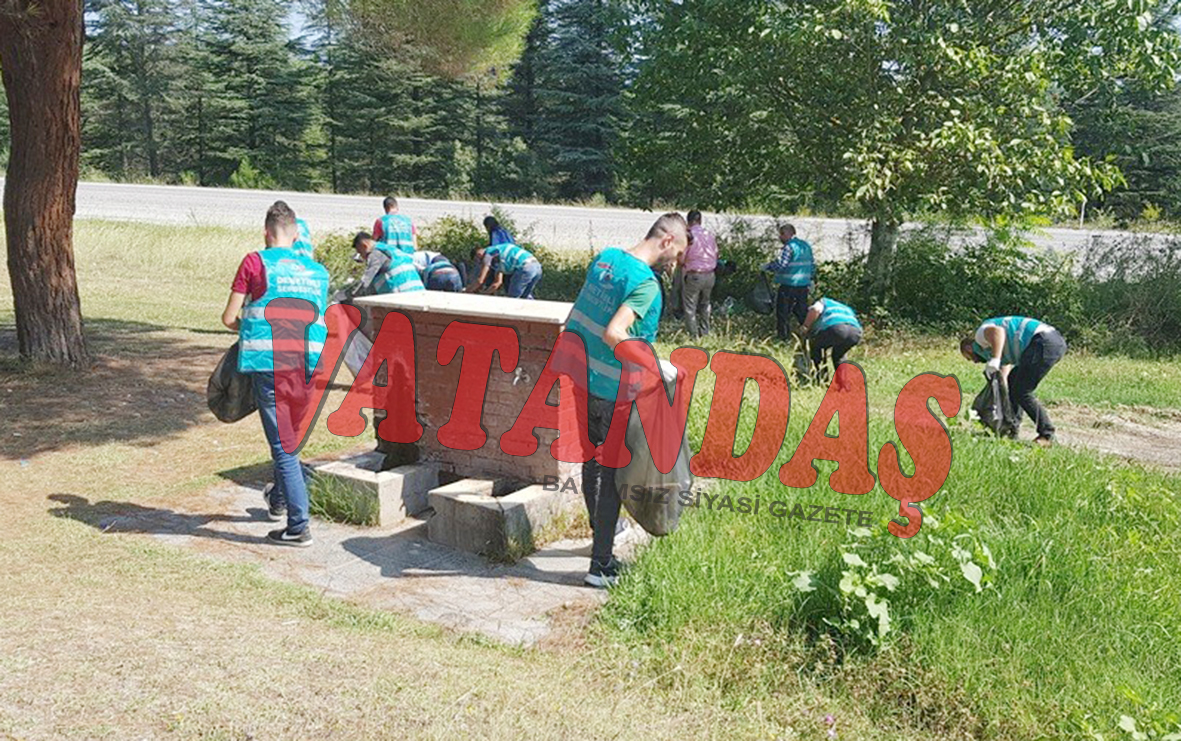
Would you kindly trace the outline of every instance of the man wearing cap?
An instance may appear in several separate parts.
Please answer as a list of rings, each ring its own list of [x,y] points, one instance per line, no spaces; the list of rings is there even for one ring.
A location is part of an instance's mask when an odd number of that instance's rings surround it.
[[[1067,346],[1063,337],[1055,328],[1036,319],[1022,316],[1003,316],[986,320],[977,329],[974,336],[964,338],[960,344],[961,354],[970,362],[985,363],[985,373],[990,377],[998,373],[1006,381],[1011,405],[1006,427],[1012,437],[1016,437],[1022,418],[1021,411],[1029,415],[1037,427],[1036,443],[1044,447],[1050,447],[1055,441],[1055,427],[1034,392],[1053,366],[1064,356]]]

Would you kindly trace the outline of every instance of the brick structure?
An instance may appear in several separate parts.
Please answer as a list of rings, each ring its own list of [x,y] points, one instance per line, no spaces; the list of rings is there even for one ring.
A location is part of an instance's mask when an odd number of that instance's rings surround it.
[[[500,450],[499,437],[514,425],[542,372],[572,307],[570,303],[515,299],[482,295],[428,291],[405,294],[390,294],[359,299],[355,303],[370,314],[371,333],[377,331],[389,311],[396,311],[409,317],[415,334],[416,410],[424,430],[417,444],[419,459],[438,463],[442,470],[464,476],[509,479],[525,483],[539,483],[547,476],[566,477],[577,476],[581,465],[556,461],[549,453],[550,444],[557,436],[557,430],[536,430],[539,443],[535,453],[526,457],[509,455]],[[437,346],[444,331],[455,321],[510,328],[517,332],[519,344],[518,366],[508,373],[501,370],[499,355],[493,357],[481,423],[488,436],[484,444],[476,450],[452,450],[439,443],[436,433],[449,420],[456,396],[465,349],[461,348],[447,366],[440,365]],[[394,447],[379,438],[379,449],[394,452]],[[558,385],[553,386],[549,403],[557,403]]]

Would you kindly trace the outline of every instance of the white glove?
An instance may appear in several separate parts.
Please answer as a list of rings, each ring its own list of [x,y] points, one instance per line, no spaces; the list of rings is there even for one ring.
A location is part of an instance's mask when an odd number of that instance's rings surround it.
[[[990,377],[1000,372],[1001,366],[1001,360],[997,358],[990,358],[987,362],[985,368],[985,374]]]

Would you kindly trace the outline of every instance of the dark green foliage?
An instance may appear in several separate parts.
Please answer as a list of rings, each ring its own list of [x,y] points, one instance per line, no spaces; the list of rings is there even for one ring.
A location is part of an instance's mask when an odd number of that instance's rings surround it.
[[[1096,323],[1095,331],[1099,348],[1139,354],[1181,349],[1181,239],[1172,239],[1162,244],[1143,238],[1128,237],[1107,242],[1096,241],[1086,255],[1081,273],[1085,288],[1081,297],[1083,309]]]
[[[537,113],[531,122],[538,152],[550,164],[552,180],[557,196],[576,200],[597,194],[610,197],[614,189],[614,168],[612,152],[623,118],[621,65],[613,45],[613,35],[623,19],[616,4],[610,0],[553,0],[541,18],[549,37],[537,52],[535,90]]]
[[[1158,96],[1133,89],[1122,95],[1112,104],[1080,105],[1074,113],[1076,127],[1073,138],[1082,153],[1098,158],[1113,157],[1125,178],[1126,186],[1107,195],[1089,207],[1109,212],[1121,224],[1155,214],[1173,219],[1181,218],[1181,89]]]
[[[91,38],[84,48],[84,107],[85,166],[112,173],[158,177],[163,174],[166,162],[176,156],[176,144],[170,127],[177,115],[176,100],[167,94],[178,82],[183,71],[177,45],[171,42],[180,25],[177,4],[172,0],[89,0],[85,7],[93,20],[90,27]]]

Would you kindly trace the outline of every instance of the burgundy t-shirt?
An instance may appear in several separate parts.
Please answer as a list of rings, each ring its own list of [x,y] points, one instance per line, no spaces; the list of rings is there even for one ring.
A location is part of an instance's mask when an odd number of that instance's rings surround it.
[[[265,293],[267,284],[264,265],[258,252],[252,252],[245,256],[240,265],[232,285],[232,292],[249,294],[251,301],[259,300]]]

